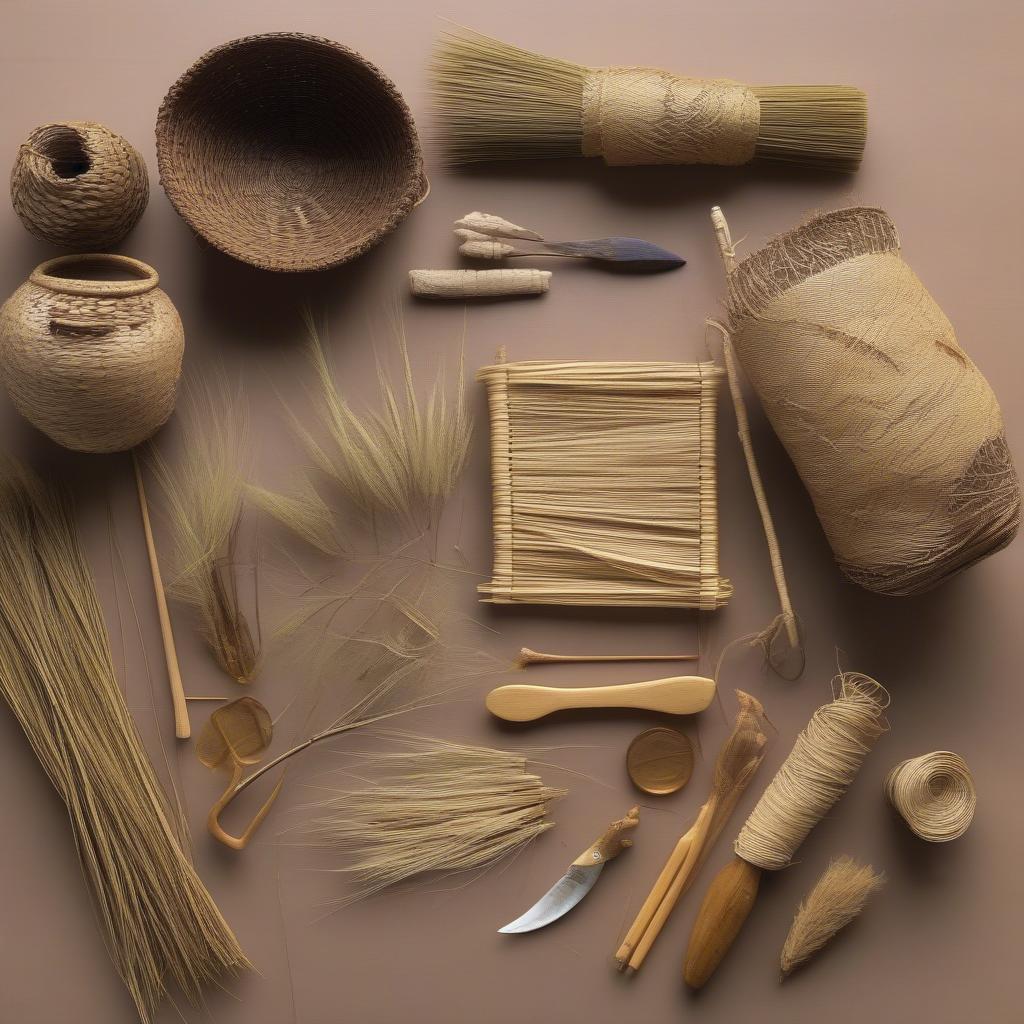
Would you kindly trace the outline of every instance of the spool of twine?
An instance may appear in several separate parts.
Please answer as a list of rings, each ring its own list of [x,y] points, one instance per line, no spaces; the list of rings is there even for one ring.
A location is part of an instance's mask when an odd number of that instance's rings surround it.
[[[906,760],[895,766],[885,781],[886,796],[914,834],[929,842],[947,842],[961,837],[970,826],[976,810],[976,792],[971,772],[962,757],[950,751],[937,751]]]
[[[712,164],[725,166],[745,164],[754,157],[760,130],[760,103],[749,87],[725,79],[703,79],[678,76],[657,68],[611,67],[589,71],[583,83],[583,156],[601,156],[611,166],[663,164]]]
[[[839,679],[839,693],[832,702],[817,708],[806,727],[798,736],[791,752],[764,793],[742,829],[735,843],[735,852],[749,863],[767,870],[779,870],[789,865],[796,851],[812,828],[831,808],[852,782],[877,738],[887,729],[883,714],[889,703],[889,694],[878,682],[862,674],[845,672]]]

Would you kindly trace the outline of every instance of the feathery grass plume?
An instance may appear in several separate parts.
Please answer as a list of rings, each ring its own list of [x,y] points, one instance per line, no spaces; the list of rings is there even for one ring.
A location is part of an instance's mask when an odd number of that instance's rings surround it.
[[[251,483],[246,486],[246,495],[253,504],[287,529],[325,555],[339,557],[344,551],[339,535],[334,512],[317,491],[307,476],[303,475],[290,493],[276,492]]]
[[[218,818],[225,808],[257,779],[317,743],[417,710],[440,705],[470,681],[508,669],[508,665],[457,638],[466,621],[452,612],[442,569],[431,563],[407,562],[393,558],[379,561],[349,590],[318,595],[288,621],[278,634],[291,643],[294,663],[305,665],[309,681],[285,711],[299,721],[295,745],[233,783],[213,808],[210,819],[211,832],[222,841],[241,849],[254,831],[248,828],[242,837],[224,837]],[[258,825],[269,806],[268,802],[254,821]]]
[[[382,516],[418,530],[430,525],[454,487],[466,461],[472,428],[465,401],[463,360],[461,356],[457,383],[450,396],[441,370],[425,402],[417,397],[404,332],[397,332],[403,370],[402,384],[396,387],[383,367],[378,363],[378,383],[382,409],[357,415],[335,387],[317,328],[307,313],[308,349],[316,380],[315,406],[324,441],[318,441],[296,420],[296,428],[316,468],[334,481],[355,506],[371,519]]]
[[[427,872],[449,873],[489,867],[554,826],[547,818],[550,803],[567,792],[546,785],[521,754],[419,737],[400,737],[408,750],[360,754],[359,775],[374,780],[364,789],[344,790],[306,810],[315,810],[317,817],[299,828],[299,834],[307,844],[333,848],[345,857],[339,871],[356,879],[356,890],[338,903],[345,905]]]
[[[111,657],[108,637],[90,571],[80,547],[71,510],[63,494],[11,462],[0,467],[0,689],[67,810],[84,877],[90,890],[105,944],[143,1022],[148,1023],[172,983],[197,1005],[205,986],[251,966],[176,839],[171,815],[119,688]]]
[[[806,962],[830,941],[833,936],[861,913],[869,897],[880,889],[886,882],[884,874],[875,872],[871,865],[863,865],[844,855],[833,860],[810,892],[800,904],[781,952],[780,963],[783,978],[787,976],[798,966]]]
[[[220,667],[237,682],[248,683],[257,672],[259,648],[241,607],[238,583],[237,546],[249,459],[248,420],[243,396],[239,389],[232,392],[222,375],[212,381],[191,379],[177,405],[182,431],[182,453],[172,461],[165,458],[154,444],[149,447],[149,464],[164,494],[164,508],[172,534],[174,564],[167,592],[198,612],[204,634]]]

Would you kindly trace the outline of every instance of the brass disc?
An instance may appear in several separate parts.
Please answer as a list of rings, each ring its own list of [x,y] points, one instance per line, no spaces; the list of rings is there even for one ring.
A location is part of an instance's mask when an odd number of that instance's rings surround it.
[[[655,727],[636,736],[629,745],[626,757],[628,773],[633,783],[644,792],[654,795],[666,795],[681,789],[691,778],[694,760],[693,747],[689,738],[677,730],[666,727]]]

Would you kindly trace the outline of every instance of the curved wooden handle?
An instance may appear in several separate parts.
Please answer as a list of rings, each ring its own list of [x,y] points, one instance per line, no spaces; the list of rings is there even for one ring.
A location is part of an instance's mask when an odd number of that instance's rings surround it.
[[[491,691],[486,698],[486,707],[491,713],[504,720],[522,722],[535,720],[556,711],[575,708],[622,708],[641,709],[680,715],[697,713],[708,707],[715,693],[715,680],[698,676],[678,676],[636,683],[596,687],[560,688],[520,684],[503,686]]]
[[[241,764],[235,763],[232,778],[222,795],[212,806],[208,814],[207,827],[212,836],[229,848],[240,851],[245,848],[267,815],[280,792],[284,782],[284,775],[280,778],[269,796],[240,836],[231,835],[220,825],[219,816],[240,792],[238,787],[242,777],[243,768]]]
[[[625,817],[612,823],[606,832],[572,863],[578,866],[589,866],[614,859],[624,849],[633,846],[632,838],[628,838],[627,833],[639,824],[639,807],[633,806]]]
[[[734,941],[751,910],[756,899],[762,870],[737,856],[719,872],[708,888],[692,929],[683,966],[683,977],[688,986],[699,990],[714,972]]]

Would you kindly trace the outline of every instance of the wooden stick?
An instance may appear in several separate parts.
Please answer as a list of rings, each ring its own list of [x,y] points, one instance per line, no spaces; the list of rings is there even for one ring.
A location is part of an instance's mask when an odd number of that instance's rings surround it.
[[[679,900],[689,887],[696,875],[716,804],[713,799],[703,805],[694,825],[687,834],[691,839],[683,862],[661,894],[661,898],[629,960],[628,971],[632,974],[639,969]]]
[[[518,662],[522,668],[532,664],[559,663],[608,662],[676,661],[697,661],[699,654],[657,654],[593,655],[555,654],[540,652],[524,647],[520,651]]]
[[[630,961],[634,951],[640,943],[657,910],[687,858],[697,826],[696,821],[689,831],[679,839],[644,903],[615,955],[619,970],[625,970],[631,965]]]
[[[133,448],[131,454],[142,520],[162,637],[175,721],[175,734],[178,739],[189,739],[191,732],[188,711],[179,669],[172,629],[154,541],[142,473],[136,452]]]
[[[735,354],[729,332],[724,326],[716,321],[708,322],[722,333],[724,358],[729,387],[734,406],[738,431],[758,509],[761,517],[775,582],[783,614],[783,620],[791,646],[797,649],[799,642],[796,617],[791,604],[775,527],[753,450],[746,407],[739,383]],[[728,225],[720,208],[716,206],[711,210],[711,218],[727,276],[731,276],[736,270],[736,260]]]

